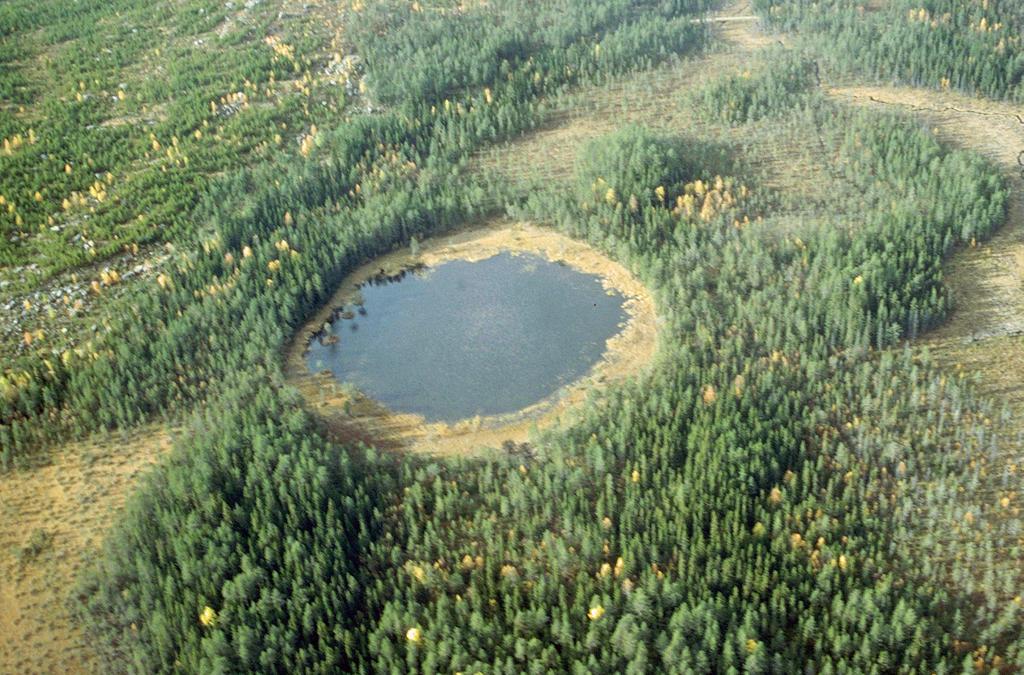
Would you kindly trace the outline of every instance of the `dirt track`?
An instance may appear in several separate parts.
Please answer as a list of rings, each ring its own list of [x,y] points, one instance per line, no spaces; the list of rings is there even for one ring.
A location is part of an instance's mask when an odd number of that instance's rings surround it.
[[[749,0],[727,0],[722,9],[710,16],[710,21],[715,23],[716,34],[718,38],[737,51],[753,51],[771,44],[783,42],[779,37],[770,36],[757,28],[759,18],[754,14],[753,9]]]

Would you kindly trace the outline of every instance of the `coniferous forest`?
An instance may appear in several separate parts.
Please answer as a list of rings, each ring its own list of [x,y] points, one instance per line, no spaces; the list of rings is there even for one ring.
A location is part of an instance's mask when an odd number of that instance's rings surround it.
[[[62,345],[32,333],[5,354],[0,382],[0,480],[16,481],[63,442],[175,419],[185,427],[174,448],[141,478],[71,595],[72,614],[109,672],[605,673],[1012,673],[1024,665],[1024,534],[1020,520],[1021,474],[999,458],[1021,456],[1012,415],[966,372],[937,362],[917,341],[957,308],[945,276],[949,258],[986,240],[1008,220],[1017,186],[992,160],[941,138],[912,113],[851,106],[828,95],[822,79],[915,86],[1019,106],[1022,99],[1024,9],[1012,0],[891,2],[754,0],[758,32],[786,37],[724,74],[701,70],[721,46],[713,0],[510,0],[500,3],[343,1],[346,46],[358,59],[359,84],[325,105],[258,102],[286,78],[317,92],[300,34],[289,43],[252,37],[281,17],[228,40],[229,61],[178,58],[173,84],[150,99],[166,116],[149,131],[105,123],[84,92],[106,87],[113,106],[118,83],[67,82],[70,93],[48,95],[21,81],[26,34],[79,30],[95,2],[0,6],[0,135],[12,140],[1,160],[0,262],[10,267],[44,259],[49,274],[62,275],[133,245],[166,252],[159,274],[114,294],[103,281],[94,294],[105,330]],[[587,399],[571,423],[537,431],[526,454],[494,450],[463,456],[414,455],[339,436],[286,380],[282,355],[293,336],[353,269],[381,255],[498,216],[552,227],[622,263],[653,293],[658,315],[658,351],[648,369]],[[614,119],[579,147],[561,180],[522,185],[476,159],[549,128],[567,97],[634,78],[654,80],[668,68],[694,69],[701,81],[671,98],[724,138],[796,128],[825,156],[835,216],[823,211],[785,228],[777,217],[800,197],[764,179],[756,156],[692,131]],[[65,252],[50,223],[106,241],[95,252]],[[221,106],[250,106],[240,98],[210,103],[229,83],[252,99],[251,111],[225,117]],[[157,48],[126,36],[104,60]],[[141,3],[118,0],[113,22],[143,11]],[[66,50],[61,70],[99,68]],[[47,112],[36,121],[11,111],[41,101]],[[168,32],[190,25],[167,3]]]

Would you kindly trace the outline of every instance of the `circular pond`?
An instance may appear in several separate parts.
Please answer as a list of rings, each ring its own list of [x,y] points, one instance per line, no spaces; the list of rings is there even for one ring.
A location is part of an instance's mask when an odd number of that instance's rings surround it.
[[[329,371],[337,381],[350,384],[391,410],[418,415],[428,422],[453,422],[471,417],[505,415],[527,408],[586,375],[601,358],[608,340],[624,327],[627,317],[622,293],[604,288],[601,277],[530,253],[505,252],[477,261],[455,260],[393,276],[379,275],[360,285],[358,294],[338,311],[311,343],[305,359],[311,372]]]
[[[595,391],[644,372],[653,359],[657,343],[657,323],[652,295],[627,269],[585,243],[533,224],[495,221],[424,241],[415,253],[407,248],[383,255],[352,271],[332,297],[296,334],[285,351],[287,377],[336,438],[386,448],[438,454],[468,454],[530,440],[534,430],[572,421],[583,403]]]

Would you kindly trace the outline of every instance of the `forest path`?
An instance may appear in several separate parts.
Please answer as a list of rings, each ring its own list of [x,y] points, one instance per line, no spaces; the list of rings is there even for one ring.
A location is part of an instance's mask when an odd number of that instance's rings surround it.
[[[758,29],[759,16],[755,16],[750,0],[727,0],[720,9],[709,15],[707,22],[716,24],[716,36],[728,45],[740,51],[752,51],[776,43],[785,42],[778,36],[772,36]]]
[[[735,15],[725,16],[713,15],[706,19],[702,19],[694,20],[695,23],[703,22],[716,23],[722,23],[755,21],[759,20],[759,17],[755,15]]]
[[[0,673],[83,673],[104,671],[80,630],[72,620],[68,606],[80,569],[91,559],[145,471],[166,455],[173,441],[173,430],[150,424],[128,432],[66,444],[54,450],[47,465],[0,475]]]

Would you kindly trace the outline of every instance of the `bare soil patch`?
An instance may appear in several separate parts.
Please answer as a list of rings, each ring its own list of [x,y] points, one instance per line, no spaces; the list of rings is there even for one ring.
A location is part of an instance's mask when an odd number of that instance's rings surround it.
[[[749,0],[727,0],[721,9],[709,18],[715,23],[716,36],[725,43],[750,51],[783,41],[783,37],[769,35],[758,29],[758,19]]]
[[[330,430],[344,440],[357,440],[383,447],[435,454],[465,454],[500,446],[507,441],[519,443],[527,440],[532,429],[549,427],[571,417],[573,409],[585,401],[590,391],[641,373],[652,362],[657,346],[655,305],[647,289],[624,267],[584,243],[535,225],[500,221],[425,241],[415,257],[406,249],[381,257],[359,268],[343,281],[333,298],[299,331],[285,352],[286,372],[289,382],[301,392],[313,408],[325,420]],[[451,260],[480,261],[506,251],[532,253],[553,261],[562,261],[577,270],[600,277],[605,288],[619,292],[627,299],[624,305],[628,318],[622,330],[607,341],[604,355],[585,377],[558,391],[554,395],[512,415],[477,417],[452,423],[426,423],[422,417],[391,411],[355,390],[337,383],[329,373],[310,373],[304,356],[309,342],[337,308],[352,301],[358,287],[382,271],[390,276],[419,263],[431,267]]]
[[[169,450],[172,437],[169,430],[151,425],[128,433],[67,444],[54,452],[49,465],[0,475],[0,673],[85,673],[106,671],[91,649],[78,626],[73,623],[67,606],[80,568],[93,556],[143,473]]]

